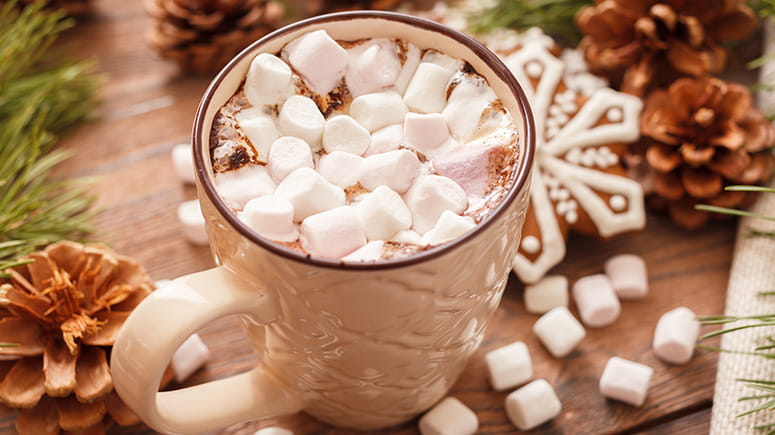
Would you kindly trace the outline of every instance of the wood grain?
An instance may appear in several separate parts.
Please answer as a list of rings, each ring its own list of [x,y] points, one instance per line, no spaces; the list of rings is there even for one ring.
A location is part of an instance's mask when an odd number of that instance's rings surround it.
[[[646,300],[624,303],[621,317],[608,328],[591,330],[578,349],[565,359],[552,359],[530,331],[537,317],[524,312],[521,286],[513,276],[481,347],[451,392],[478,413],[481,433],[515,433],[502,408],[506,394],[494,392],[488,385],[483,360],[484,352],[521,339],[528,345],[533,358],[535,378],[545,378],[555,387],[563,404],[563,414],[534,433],[623,433],[641,431],[652,433],[694,433],[707,431],[717,360],[715,353],[700,352],[687,366],[673,367],[658,361],[649,348],[655,323],[663,312],[684,304],[700,314],[722,313],[734,238],[733,222],[715,223],[695,233],[678,230],[662,216],[650,215],[647,230],[606,241],[572,235],[566,261],[554,271],[574,280],[585,275],[601,272],[604,260],[620,252],[641,254],[648,263],[651,291]],[[74,157],[59,168],[60,176],[99,176],[93,189],[104,211],[97,221],[100,231],[97,237],[144,264],[154,279],[170,278],[213,266],[208,249],[185,243],[176,222],[176,207],[182,200],[194,198],[193,188],[181,186],[173,173],[169,153],[175,144],[189,141],[192,119],[200,97],[208,83],[207,77],[189,77],[179,74],[175,66],[154,57],[142,38],[147,21],[140,2],[115,0],[95,1],[96,12],[67,34],[61,48],[80,57],[95,57],[108,80],[100,93],[105,103],[96,110],[97,119],[84,125],[65,138],[62,146],[74,151]],[[234,319],[221,319],[200,332],[213,354],[208,366],[196,374],[189,384],[220,378],[249,369],[258,362]],[[614,355],[644,363],[656,369],[648,399],[643,407],[636,408],[604,399],[598,393],[597,382],[606,360]],[[277,424],[300,433],[343,434],[348,432],[328,427],[303,414],[239,424],[222,431],[226,434],[250,434],[262,427]],[[386,434],[415,434],[416,422],[380,432]],[[13,433],[13,415],[0,419],[0,433]],[[144,433],[141,428],[115,430],[115,433]]]

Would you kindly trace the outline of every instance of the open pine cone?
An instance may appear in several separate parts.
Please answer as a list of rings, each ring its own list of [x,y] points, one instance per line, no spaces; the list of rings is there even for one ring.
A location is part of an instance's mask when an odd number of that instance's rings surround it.
[[[769,148],[775,143],[775,128],[752,104],[751,94],[746,87],[713,78],[692,79],[684,78],[678,80],[666,90],[656,90],[647,97],[641,119],[641,132],[646,143],[645,159],[650,170],[650,183],[655,194],[665,201],[671,217],[679,225],[686,228],[695,228],[704,224],[710,215],[706,212],[695,210],[694,206],[699,202],[724,207],[735,207],[747,203],[747,194],[743,192],[723,191],[725,186],[733,184],[758,184],[768,180],[773,170],[773,156]]]
[[[114,391],[108,364],[110,348],[119,329],[131,311],[149,294],[153,287],[149,277],[141,266],[129,258],[117,255],[103,247],[87,246],[70,242],[61,242],[26,257],[33,262],[4,271],[11,278],[0,278],[0,342],[11,344],[0,348],[0,402],[9,407],[21,409],[15,426],[20,434],[42,435],[89,429],[89,433],[102,433],[106,425],[116,422],[122,425],[136,424],[140,421],[123,403]]]
[[[708,73],[720,72],[726,64],[726,52],[721,43],[745,38],[756,24],[755,13],[741,0],[596,0],[596,5],[583,8],[576,16],[576,22],[584,37],[580,44],[592,72],[606,76],[624,92],[642,96],[652,84],[665,85],[682,76],[700,77]]]

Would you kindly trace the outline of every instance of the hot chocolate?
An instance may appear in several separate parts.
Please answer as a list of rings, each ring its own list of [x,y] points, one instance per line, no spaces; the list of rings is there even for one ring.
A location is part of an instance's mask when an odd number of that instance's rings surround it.
[[[335,41],[323,29],[305,34],[285,46],[277,55],[260,54],[254,58],[242,85],[216,115],[211,133],[211,155],[217,191],[240,219],[261,236],[313,256],[340,259],[347,262],[375,261],[406,256],[450,241],[470,231],[498,205],[512,184],[519,154],[518,133],[513,120],[484,79],[469,64],[431,49],[422,50],[401,39],[376,38],[353,41]]]

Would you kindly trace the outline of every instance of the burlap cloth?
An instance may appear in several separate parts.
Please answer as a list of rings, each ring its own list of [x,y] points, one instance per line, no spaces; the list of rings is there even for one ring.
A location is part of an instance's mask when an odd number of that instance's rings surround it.
[[[775,222],[749,218],[742,218],[738,231],[727,293],[725,313],[729,315],[750,315],[775,313],[775,296],[758,296],[759,291],[775,291],[775,240],[767,237],[751,237],[748,233],[750,228],[766,231],[775,231]],[[720,356],[715,388],[711,424],[711,434],[739,434],[756,433],[754,426],[775,422],[775,413],[766,411],[738,418],[736,416],[763,402],[737,402],[740,397],[763,394],[763,392],[746,387],[734,379],[775,379],[775,360],[723,352]],[[773,327],[747,329],[723,336],[721,346],[726,349],[749,350],[762,343],[766,334],[775,334]],[[775,217],[775,194],[761,195],[752,212]],[[759,93],[759,105],[767,114],[775,112],[775,92]],[[775,54],[775,27],[770,21],[765,28],[765,52]],[[775,83],[775,61],[771,61],[760,71],[766,83]]]

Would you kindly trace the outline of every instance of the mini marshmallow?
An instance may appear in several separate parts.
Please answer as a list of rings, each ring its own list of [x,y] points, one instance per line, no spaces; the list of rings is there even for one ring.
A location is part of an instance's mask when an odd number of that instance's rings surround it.
[[[295,86],[293,80],[293,75],[289,66],[281,59],[271,54],[265,53],[260,53],[252,61],[248,70],[244,85],[244,90],[246,98],[253,106],[260,107],[264,105],[272,105],[279,104],[295,92]]]
[[[268,162],[271,145],[280,137],[280,133],[273,119],[254,107],[240,111],[235,115],[240,124],[241,128],[258,154],[257,159],[262,162]]]
[[[396,150],[406,142],[403,132],[403,125],[399,124],[395,124],[379,129],[371,134],[369,147],[364,154],[367,156],[383,153],[390,151]]]
[[[688,308],[684,307],[680,307],[667,312],[660,317],[655,330],[653,342],[653,350],[657,357],[666,362],[679,365],[687,363],[691,359],[699,333],[700,325],[694,312]]]
[[[354,99],[350,106],[350,115],[357,121],[371,132],[392,124],[401,123],[408,110],[400,94],[391,90],[386,91],[362,95]]]
[[[401,149],[380,154],[372,155],[365,158],[361,167],[359,177],[359,181],[364,188],[368,190],[375,190],[379,185],[384,185],[401,194],[407,191],[412,185],[422,166],[416,155],[412,151]]]
[[[531,358],[527,346],[522,342],[516,342],[491,351],[485,354],[485,359],[488,370],[490,382],[493,387],[496,391],[502,391],[514,388],[527,382],[532,378],[533,374]]]
[[[297,137],[307,142],[313,151],[318,151],[321,147],[322,136],[325,125],[325,119],[315,103],[310,98],[299,95],[294,95],[287,99],[281,108],[278,119],[280,130],[285,136],[292,136]]]
[[[285,199],[274,195],[268,195],[249,200],[242,211],[238,213],[238,217],[249,227],[254,231],[260,235],[276,241],[287,242],[295,241],[299,235],[298,230],[294,222],[294,209],[292,204]]]
[[[597,274],[584,277],[576,281],[573,286],[573,295],[581,318],[585,325],[594,328],[607,326],[614,322],[618,317],[621,311],[621,305],[615,293],[607,276],[602,274]]]
[[[358,203],[356,209],[363,225],[366,236],[369,240],[387,240],[399,231],[409,229],[412,224],[412,215],[399,194],[386,186],[380,185]]]
[[[494,92],[483,78],[479,77],[475,80],[469,75],[469,80],[464,80],[457,84],[450,94],[446,105],[441,113],[448,123],[451,131],[459,140],[465,141],[473,137],[479,128],[479,124],[484,111],[496,97]]]
[[[560,401],[551,385],[543,379],[539,379],[534,381],[511,393],[506,397],[505,404],[506,413],[511,422],[519,429],[523,431],[530,430],[543,424],[551,420],[560,414],[562,406]]]
[[[254,435],[294,435],[294,433],[288,429],[276,427],[266,427],[255,432]]]
[[[384,245],[384,241],[379,240],[366,243],[366,245],[343,257],[342,260],[348,262],[364,262],[377,261],[381,259]]]
[[[199,201],[195,199],[181,203],[178,207],[177,212],[178,219],[181,225],[184,237],[191,243],[199,245],[208,245],[208,240],[207,233],[205,229],[205,220],[201,210]]]
[[[452,397],[447,397],[438,403],[419,420],[419,430],[422,435],[473,435],[477,431],[479,423],[476,414],[464,404],[456,398]]]
[[[460,69],[463,65],[463,61],[447,55],[432,49],[425,51],[421,59],[421,62],[431,63],[439,66],[450,72],[450,75]]]
[[[337,151],[342,151],[361,156],[370,145],[371,139],[370,132],[351,117],[346,115],[337,115],[327,120],[324,129],[322,139],[323,148],[328,154]]]
[[[524,299],[526,310],[531,313],[538,314],[542,314],[552,309],[560,306],[564,307],[568,307],[568,281],[565,276],[557,275],[546,276],[535,284],[526,286],[524,292]]]
[[[275,183],[271,178],[266,166],[248,164],[236,170],[220,173],[216,173],[214,178],[216,189],[222,198],[231,203],[235,209],[242,209],[249,200],[260,196],[272,194],[275,189]]]
[[[328,181],[340,187],[344,188],[357,184],[361,166],[364,160],[363,158],[352,153],[340,151],[335,151],[331,153],[323,155],[318,162],[317,167],[318,172]]]
[[[210,355],[209,349],[198,334],[193,334],[183,342],[173,355],[171,359],[171,365],[175,378],[176,382],[181,383],[185,381],[195,372],[205,364]]]
[[[446,177],[435,175],[428,175],[419,179],[405,195],[405,200],[413,216],[413,229],[420,234],[424,234],[436,225],[437,221],[444,211],[448,210],[455,214],[462,214],[468,204],[468,198],[464,190],[452,180]]]
[[[397,233],[390,238],[390,241],[393,242],[407,244],[422,246],[423,244],[422,238],[419,234],[414,231],[410,230],[402,230]]]
[[[634,406],[641,406],[645,401],[648,392],[650,379],[653,373],[653,369],[649,366],[617,357],[614,356],[609,359],[599,380],[599,389],[601,394],[606,397],[624,402]]]
[[[426,155],[441,146],[450,136],[449,129],[446,121],[444,117],[437,113],[429,114],[407,113],[404,119],[403,130],[404,136],[411,147]]]
[[[295,170],[278,185],[274,194],[292,203],[294,211],[294,221],[301,221],[312,215],[345,205],[345,194],[343,189],[329,182],[313,169],[309,168],[301,168]]]
[[[366,244],[366,240],[362,224],[354,208],[350,206],[342,206],[309,216],[302,223],[300,229],[302,247],[312,255],[331,258],[340,258],[351,253]]]
[[[486,194],[491,184],[492,168],[497,160],[505,158],[507,152],[505,147],[497,146],[479,147],[462,146],[449,152],[439,154],[432,159],[432,166],[438,173],[453,180],[461,186],[465,192],[472,196],[481,196]]]
[[[407,107],[414,112],[427,113],[438,113],[442,111],[445,106],[447,101],[446,97],[447,85],[453,73],[438,65],[427,62],[421,62],[418,66],[404,94],[404,101]]]
[[[314,168],[312,152],[308,144],[303,140],[296,137],[289,136],[285,136],[278,139],[271,145],[268,162],[269,173],[276,182],[284,180],[290,173],[299,168]]]
[[[413,43],[406,43],[405,47],[404,56],[405,59],[400,72],[395,82],[395,87],[401,95],[404,95],[408,85],[416,70],[421,60],[421,52]]]
[[[347,68],[348,60],[347,52],[323,30],[317,30],[299,37],[284,48],[283,54],[296,71],[301,74],[310,90],[321,95],[327,94],[338,85]]]
[[[629,254],[624,254],[610,258],[605,264],[605,272],[608,276],[615,292],[620,299],[640,299],[646,296],[648,292],[648,279],[645,261],[640,256]]]
[[[174,146],[171,154],[175,173],[182,182],[192,184],[195,182],[195,173],[193,161],[193,157],[191,144],[180,144]]]
[[[585,336],[585,330],[581,324],[576,319],[566,307],[561,306],[552,309],[540,317],[533,326],[533,331],[551,354],[557,358],[561,358],[569,354],[581,341]]]
[[[444,210],[437,221],[434,227],[425,233],[422,237],[423,245],[438,245],[452,240],[472,230],[476,225],[475,221],[470,216],[461,216],[448,210]]]
[[[345,80],[352,96],[356,97],[365,94],[378,91],[391,86],[395,83],[402,69],[401,63],[397,53],[397,45],[389,38],[374,38],[347,50],[349,61],[345,75]]]

